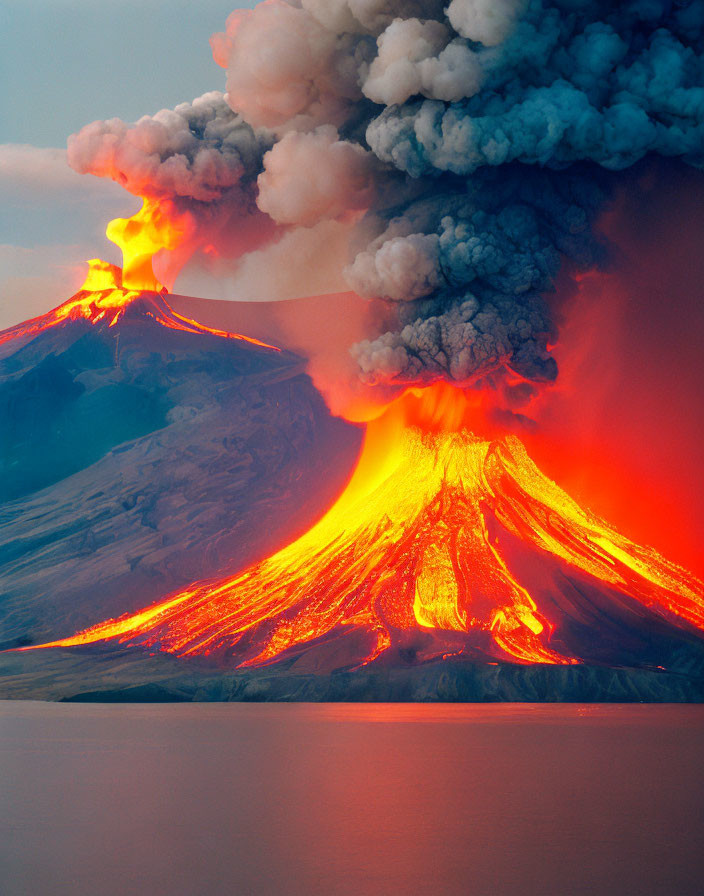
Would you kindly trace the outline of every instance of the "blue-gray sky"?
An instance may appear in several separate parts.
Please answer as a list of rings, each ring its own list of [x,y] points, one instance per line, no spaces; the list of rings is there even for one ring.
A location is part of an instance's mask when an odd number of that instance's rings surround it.
[[[223,29],[228,14],[236,7],[255,6],[255,0],[54,0],[2,0],[0,16],[0,329],[55,305],[81,276],[81,260],[96,254],[120,260],[103,236],[106,222],[113,216],[132,213],[140,203],[114,184],[88,176],[75,175],[66,166],[61,152],[52,153],[47,150],[65,148],[67,136],[97,118],[119,117],[129,121],[224,86],[225,72],[214,64],[207,39],[215,31]]]

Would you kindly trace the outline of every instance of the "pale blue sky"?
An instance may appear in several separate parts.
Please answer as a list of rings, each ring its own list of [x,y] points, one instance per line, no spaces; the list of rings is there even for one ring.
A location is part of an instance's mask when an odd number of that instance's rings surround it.
[[[62,152],[51,153],[49,148],[64,149],[69,135],[95,119],[117,117],[130,121],[216,89],[224,89],[225,72],[213,63],[208,39],[214,31],[223,30],[227,16],[235,7],[253,7],[257,0],[0,0],[0,329],[54,307],[83,279],[83,260],[96,254],[118,263],[120,255],[104,236],[105,223],[113,217],[132,214],[140,202],[109,181],[74,174],[64,163]]]
[[[223,29],[228,14],[236,7],[255,6],[253,0],[91,0],[2,0],[0,7],[0,143],[15,142],[46,146],[63,146],[68,135],[95,118],[121,117],[127,121],[224,86],[224,72],[212,60],[208,39],[214,31]]]

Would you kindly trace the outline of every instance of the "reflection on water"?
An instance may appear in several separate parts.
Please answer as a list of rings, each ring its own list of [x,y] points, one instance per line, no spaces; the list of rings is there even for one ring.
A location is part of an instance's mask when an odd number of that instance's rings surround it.
[[[659,896],[701,894],[704,877],[704,706],[451,705],[73,705],[0,702],[0,889],[5,896],[133,896],[172,896],[365,894],[463,896]]]

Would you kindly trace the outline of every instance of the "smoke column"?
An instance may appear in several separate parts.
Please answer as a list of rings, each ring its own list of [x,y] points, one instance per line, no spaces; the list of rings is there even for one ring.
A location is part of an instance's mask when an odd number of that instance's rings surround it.
[[[704,8],[701,3],[652,0],[616,4],[576,0],[374,0],[266,0],[253,10],[235,11],[211,42],[215,60],[227,70],[226,94],[213,93],[129,125],[117,120],[93,123],[69,139],[69,160],[76,170],[111,177],[181,223],[171,268],[176,271],[196,249],[236,257],[299,232],[298,245],[325,247],[325,222],[347,225],[348,261],[343,273],[349,287],[362,296],[384,299],[390,311],[349,348],[359,382],[385,398],[402,387],[442,379],[501,392],[517,405],[558,375],[553,351],[566,310],[554,294],[568,295],[570,280],[609,261],[609,247],[594,225],[619,182],[620,172],[650,155],[701,166],[704,159]]]

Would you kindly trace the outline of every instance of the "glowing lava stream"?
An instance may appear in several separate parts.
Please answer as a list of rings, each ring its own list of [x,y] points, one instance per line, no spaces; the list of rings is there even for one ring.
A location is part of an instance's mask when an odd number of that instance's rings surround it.
[[[78,292],[60,306],[46,314],[0,332],[0,345],[13,339],[33,337],[50,328],[71,320],[85,319],[94,325],[104,321],[111,327],[117,324],[133,301],[140,300],[144,303],[144,312],[161,325],[168,328],[196,334],[207,334],[242,341],[279,352],[279,348],[246,336],[208,327],[177,313],[166,300],[164,291],[158,293],[124,288],[121,269],[99,259],[90,259],[88,277]]]
[[[638,547],[579,506],[536,468],[515,436],[488,443],[457,427],[463,416],[463,393],[443,385],[408,392],[368,427],[359,464],[347,488],[329,512],[307,533],[274,555],[223,581],[197,584],[135,614],[109,621],[40,647],[70,647],[114,639],[154,647],[182,656],[221,653],[242,667],[270,662],[288,650],[334,633],[356,630],[367,635],[368,650],[358,659],[368,663],[411,630],[444,635],[458,645],[479,646],[484,656],[527,663],[577,663],[580,658],[569,655],[502,549],[500,537],[517,540],[540,557],[556,559],[669,619],[676,616],[704,630],[704,585],[650,549]]]

